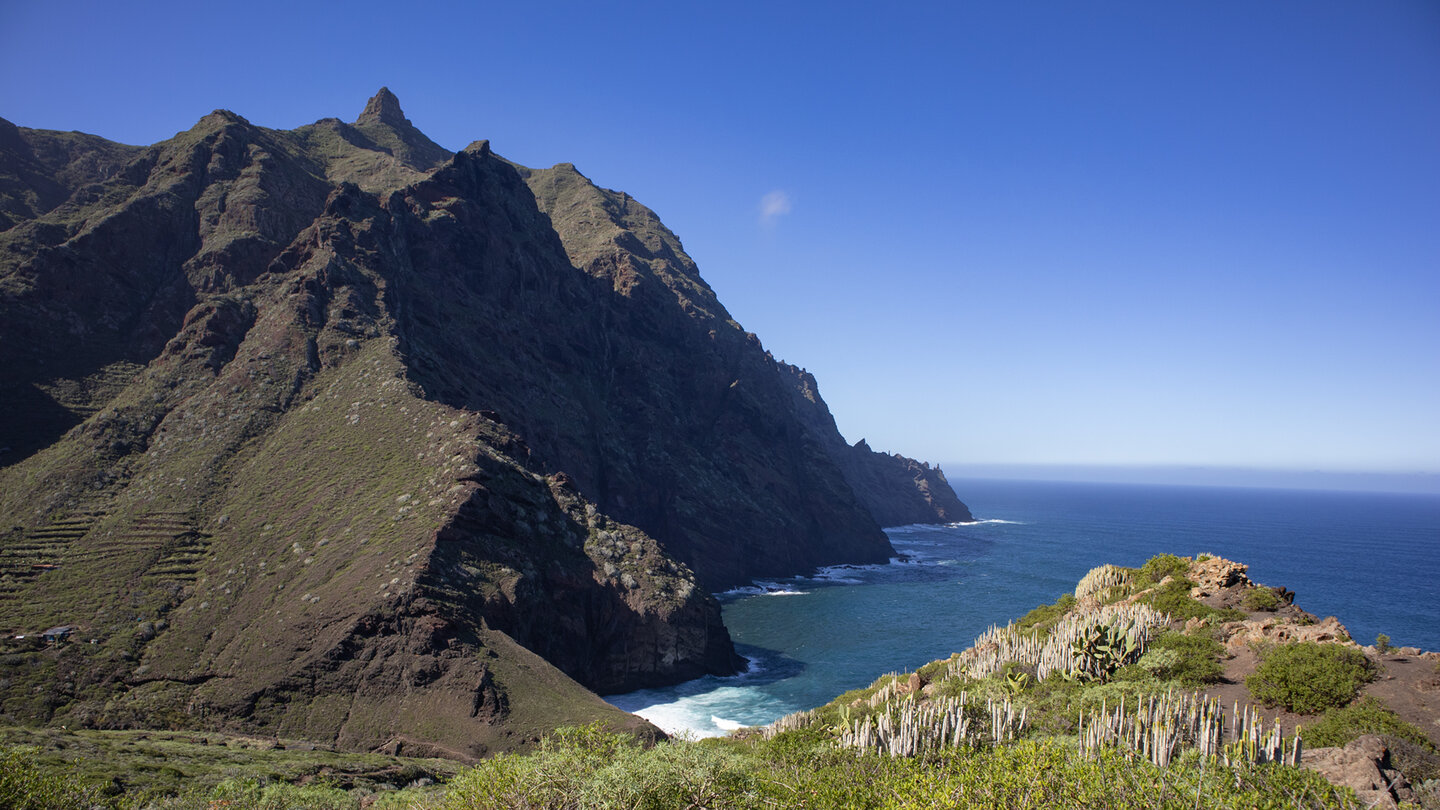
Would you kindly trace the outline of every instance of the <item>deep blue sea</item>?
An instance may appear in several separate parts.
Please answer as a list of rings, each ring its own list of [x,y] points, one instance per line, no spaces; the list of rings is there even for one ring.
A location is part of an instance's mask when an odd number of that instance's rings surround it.
[[[646,717],[667,731],[703,736],[769,722],[791,712],[820,705],[887,672],[909,670],[967,647],[990,623],[1002,624],[1069,591],[1090,568],[1107,562],[1135,566],[1158,553],[1218,555],[1248,564],[1252,580],[1296,591],[1298,605],[1320,616],[1336,615],[1358,642],[1370,643],[1383,632],[1396,644],[1440,651],[1440,495],[981,480],[957,480],[951,483],[978,519],[975,523],[946,526],[915,526],[886,530],[901,557],[888,565],[837,568],[722,595],[724,618],[740,652],[751,660],[750,672],[730,678],[709,677],[672,687],[607,697],[612,704]]]

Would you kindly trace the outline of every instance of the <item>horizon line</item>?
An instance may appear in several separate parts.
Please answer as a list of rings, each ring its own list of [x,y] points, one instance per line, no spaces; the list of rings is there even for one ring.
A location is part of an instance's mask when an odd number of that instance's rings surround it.
[[[1334,470],[1181,464],[975,463],[951,462],[940,465],[949,477],[966,478],[1072,482],[1152,484],[1161,485],[1378,492],[1414,494],[1440,494],[1440,471],[1403,472],[1399,471]]]

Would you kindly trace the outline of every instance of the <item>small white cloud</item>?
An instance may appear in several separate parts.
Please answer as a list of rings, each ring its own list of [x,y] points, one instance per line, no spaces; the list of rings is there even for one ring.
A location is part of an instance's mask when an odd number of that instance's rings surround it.
[[[773,225],[782,216],[789,214],[792,209],[792,202],[790,197],[785,191],[777,189],[764,195],[760,203],[760,222],[765,225]]]

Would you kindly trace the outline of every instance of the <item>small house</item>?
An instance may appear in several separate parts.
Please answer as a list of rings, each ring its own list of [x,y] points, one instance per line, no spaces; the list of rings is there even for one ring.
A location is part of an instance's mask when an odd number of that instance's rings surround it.
[[[58,643],[64,641],[70,637],[78,628],[70,625],[58,626],[45,630],[41,635],[42,639],[48,643]]]

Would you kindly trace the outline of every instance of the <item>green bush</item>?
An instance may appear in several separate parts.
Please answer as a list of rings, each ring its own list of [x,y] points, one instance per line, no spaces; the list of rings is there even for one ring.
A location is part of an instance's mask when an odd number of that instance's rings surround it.
[[[1407,740],[1435,752],[1435,747],[1420,729],[1404,721],[1394,712],[1373,698],[1365,697],[1351,705],[1328,710],[1321,719],[1301,731],[1302,740],[1307,747],[1342,746],[1365,734],[1377,734]]]
[[[290,810],[294,808],[304,808],[304,810],[358,810],[358,801],[347,792],[341,789],[319,785],[310,785],[302,786],[283,783],[267,785],[255,810]]]
[[[1053,677],[1037,682],[1025,696],[1030,728],[1040,735],[1065,735],[1074,733],[1081,700],[1087,689],[1095,687],[1061,677]]]
[[[1024,631],[1035,629],[1048,631],[1061,617],[1076,605],[1076,600],[1073,594],[1065,593],[1054,604],[1038,606],[1030,611],[1016,623],[1017,629]]]
[[[1278,646],[1263,652],[1260,665],[1246,680],[1251,695],[1268,707],[1281,706],[1292,712],[1303,714],[1315,714],[1346,705],[1356,698],[1363,684],[1373,679],[1373,670],[1366,656],[1357,649],[1333,643],[1300,642]]]
[[[96,792],[86,787],[68,773],[58,773],[42,769],[32,762],[39,749],[31,747],[0,747],[0,807],[10,810],[86,810],[98,802]]]
[[[1171,576],[1177,579],[1185,579],[1189,569],[1189,561],[1185,558],[1170,554],[1160,554],[1149,559],[1140,567],[1137,583],[1141,588],[1161,582],[1166,576]]]
[[[953,660],[958,658],[958,654],[948,659],[940,659],[920,667],[917,671],[926,683],[930,683],[941,679],[946,675]]]
[[[1374,734],[1380,736],[1388,748],[1391,766],[1402,773],[1412,785],[1419,785],[1422,781],[1440,779],[1440,752],[1421,729],[1404,721],[1394,712],[1372,697],[1363,697],[1349,706],[1328,711],[1321,719],[1312,725],[1301,729],[1301,735],[1306,747],[1342,746],[1365,734]]]
[[[1244,613],[1233,609],[1220,609],[1209,607],[1190,596],[1190,589],[1195,585],[1191,581],[1177,578],[1166,584],[1156,588],[1149,594],[1143,597],[1142,601],[1180,621],[1196,618],[1220,621],[1232,621],[1244,618]]]
[[[1341,807],[1345,794],[1317,774],[1297,768],[1271,767],[1224,768],[1212,762],[1202,766],[1196,756],[1186,757],[1164,769],[1108,749],[1092,759],[1055,740],[1025,741],[977,754],[946,752],[929,767],[915,767],[890,785],[876,785],[875,793],[892,795],[870,806],[916,810],[934,808],[1080,808],[1319,807]]]
[[[1249,590],[1245,595],[1242,604],[1245,610],[1252,611],[1275,611],[1281,607],[1281,601],[1274,591],[1268,588],[1258,587]]]
[[[628,739],[589,728],[562,730],[561,736],[547,738],[540,751],[527,756],[509,755],[497,756],[460,775],[450,785],[441,806],[447,810],[485,810],[516,807],[553,808],[573,807],[654,810],[681,807],[735,808],[750,806],[746,799],[754,794],[754,768],[735,750],[720,744],[671,742],[645,750]]]
[[[359,799],[344,790],[320,784],[300,785],[277,781],[262,785],[258,780],[246,778],[227,778],[209,790],[191,789],[172,796],[156,796],[143,793],[128,795],[120,807],[154,810],[288,810],[359,810]],[[378,803],[374,807],[395,806],[392,802]],[[413,807],[413,801],[401,806]]]
[[[1223,668],[1219,660],[1225,651],[1219,642],[1209,637],[1185,634],[1177,631],[1167,631],[1156,638],[1137,664],[1162,680],[1178,681],[1186,686],[1193,687],[1219,682],[1223,676]]]
[[[1149,651],[1136,663],[1120,667],[1111,676],[1110,680],[1114,682],[1129,683],[1159,683],[1155,670],[1157,663],[1166,661],[1174,657],[1174,653],[1170,651]],[[1151,652],[1158,653],[1152,657]]]
[[[641,810],[669,810],[673,808],[736,808],[753,806],[749,800],[756,791],[756,768],[738,752],[715,744],[697,743],[660,745],[648,751],[632,748],[626,749],[623,756],[596,772],[587,789],[594,806],[604,805]]]
[[[1383,654],[1389,652],[1394,649],[1391,645],[1391,640],[1389,636],[1383,633],[1381,633],[1376,636],[1375,646],[1378,652]]]

